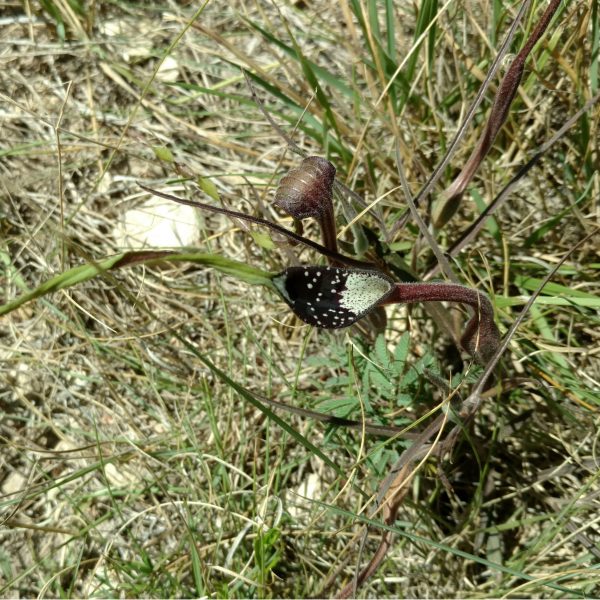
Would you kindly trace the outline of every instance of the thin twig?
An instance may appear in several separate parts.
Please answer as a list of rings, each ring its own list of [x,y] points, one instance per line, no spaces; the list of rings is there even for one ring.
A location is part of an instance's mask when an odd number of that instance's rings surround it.
[[[438,262],[438,266],[443,272],[446,277],[456,283],[460,283],[452,269],[450,264],[419,214],[412,196],[409,185],[406,179],[401,159],[399,140],[396,140],[396,159],[397,169],[405,199],[409,207],[410,212],[420,231],[422,236],[426,239]]]
[[[259,400],[275,408],[304,417],[313,419],[335,427],[343,427],[359,431],[382,437],[398,437],[402,439],[409,439],[417,436],[408,432],[403,428],[392,426],[382,426],[358,420],[354,420],[333,416],[283,403],[266,397],[254,392],[254,396]]]
[[[327,258],[331,258],[344,264],[355,267],[365,269],[375,269],[376,267],[371,263],[357,260],[332,251],[318,243],[297,234],[277,224],[262,218],[249,215],[235,211],[183,198],[148,187],[140,183],[137,184],[148,193],[182,204],[209,211],[226,215],[231,218],[240,219],[266,227],[283,235],[290,239],[309,247],[315,250]]]

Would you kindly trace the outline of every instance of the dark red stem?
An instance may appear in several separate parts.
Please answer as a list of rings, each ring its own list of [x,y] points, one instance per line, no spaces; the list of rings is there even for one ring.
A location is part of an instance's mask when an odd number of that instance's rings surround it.
[[[468,287],[457,284],[439,282],[416,282],[414,283],[397,283],[392,294],[386,298],[382,304],[388,304],[422,302],[441,301],[458,302],[470,306],[473,310],[473,316],[468,322],[461,340],[461,346],[482,364],[486,364],[496,351],[500,341],[500,335],[494,320],[494,314],[492,305],[488,297],[483,293]]]

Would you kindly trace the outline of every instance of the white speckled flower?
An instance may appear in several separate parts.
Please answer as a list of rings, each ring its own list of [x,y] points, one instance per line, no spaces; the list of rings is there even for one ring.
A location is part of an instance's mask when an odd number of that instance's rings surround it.
[[[308,267],[290,267],[273,278],[273,283],[289,306],[300,319],[313,326],[329,329],[348,327],[363,317],[389,296],[394,291],[394,283],[389,277],[375,270],[364,270],[330,267],[306,266]]]

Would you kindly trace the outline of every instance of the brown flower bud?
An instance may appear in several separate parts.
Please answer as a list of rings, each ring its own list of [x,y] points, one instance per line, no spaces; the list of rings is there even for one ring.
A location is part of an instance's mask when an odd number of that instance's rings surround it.
[[[275,204],[295,219],[301,220],[310,217],[321,219],[326,215],[332,214],[332,205],[333,185],[336,169],[328,160],[314,155],[303,160],[299,168],[290,170],[281,180],[275,195]]]

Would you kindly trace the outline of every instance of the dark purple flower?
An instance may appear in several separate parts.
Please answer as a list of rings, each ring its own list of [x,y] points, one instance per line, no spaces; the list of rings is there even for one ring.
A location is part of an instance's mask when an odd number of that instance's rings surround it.
[[[329,267],[308,266],[304,267],[291,267],[274,277],[272,281],[286,302],[297,316],[306,323],[319,328],[332,329],[347,327],[363,317],[394,292],[394,282],[389,277],[377,271]]]

